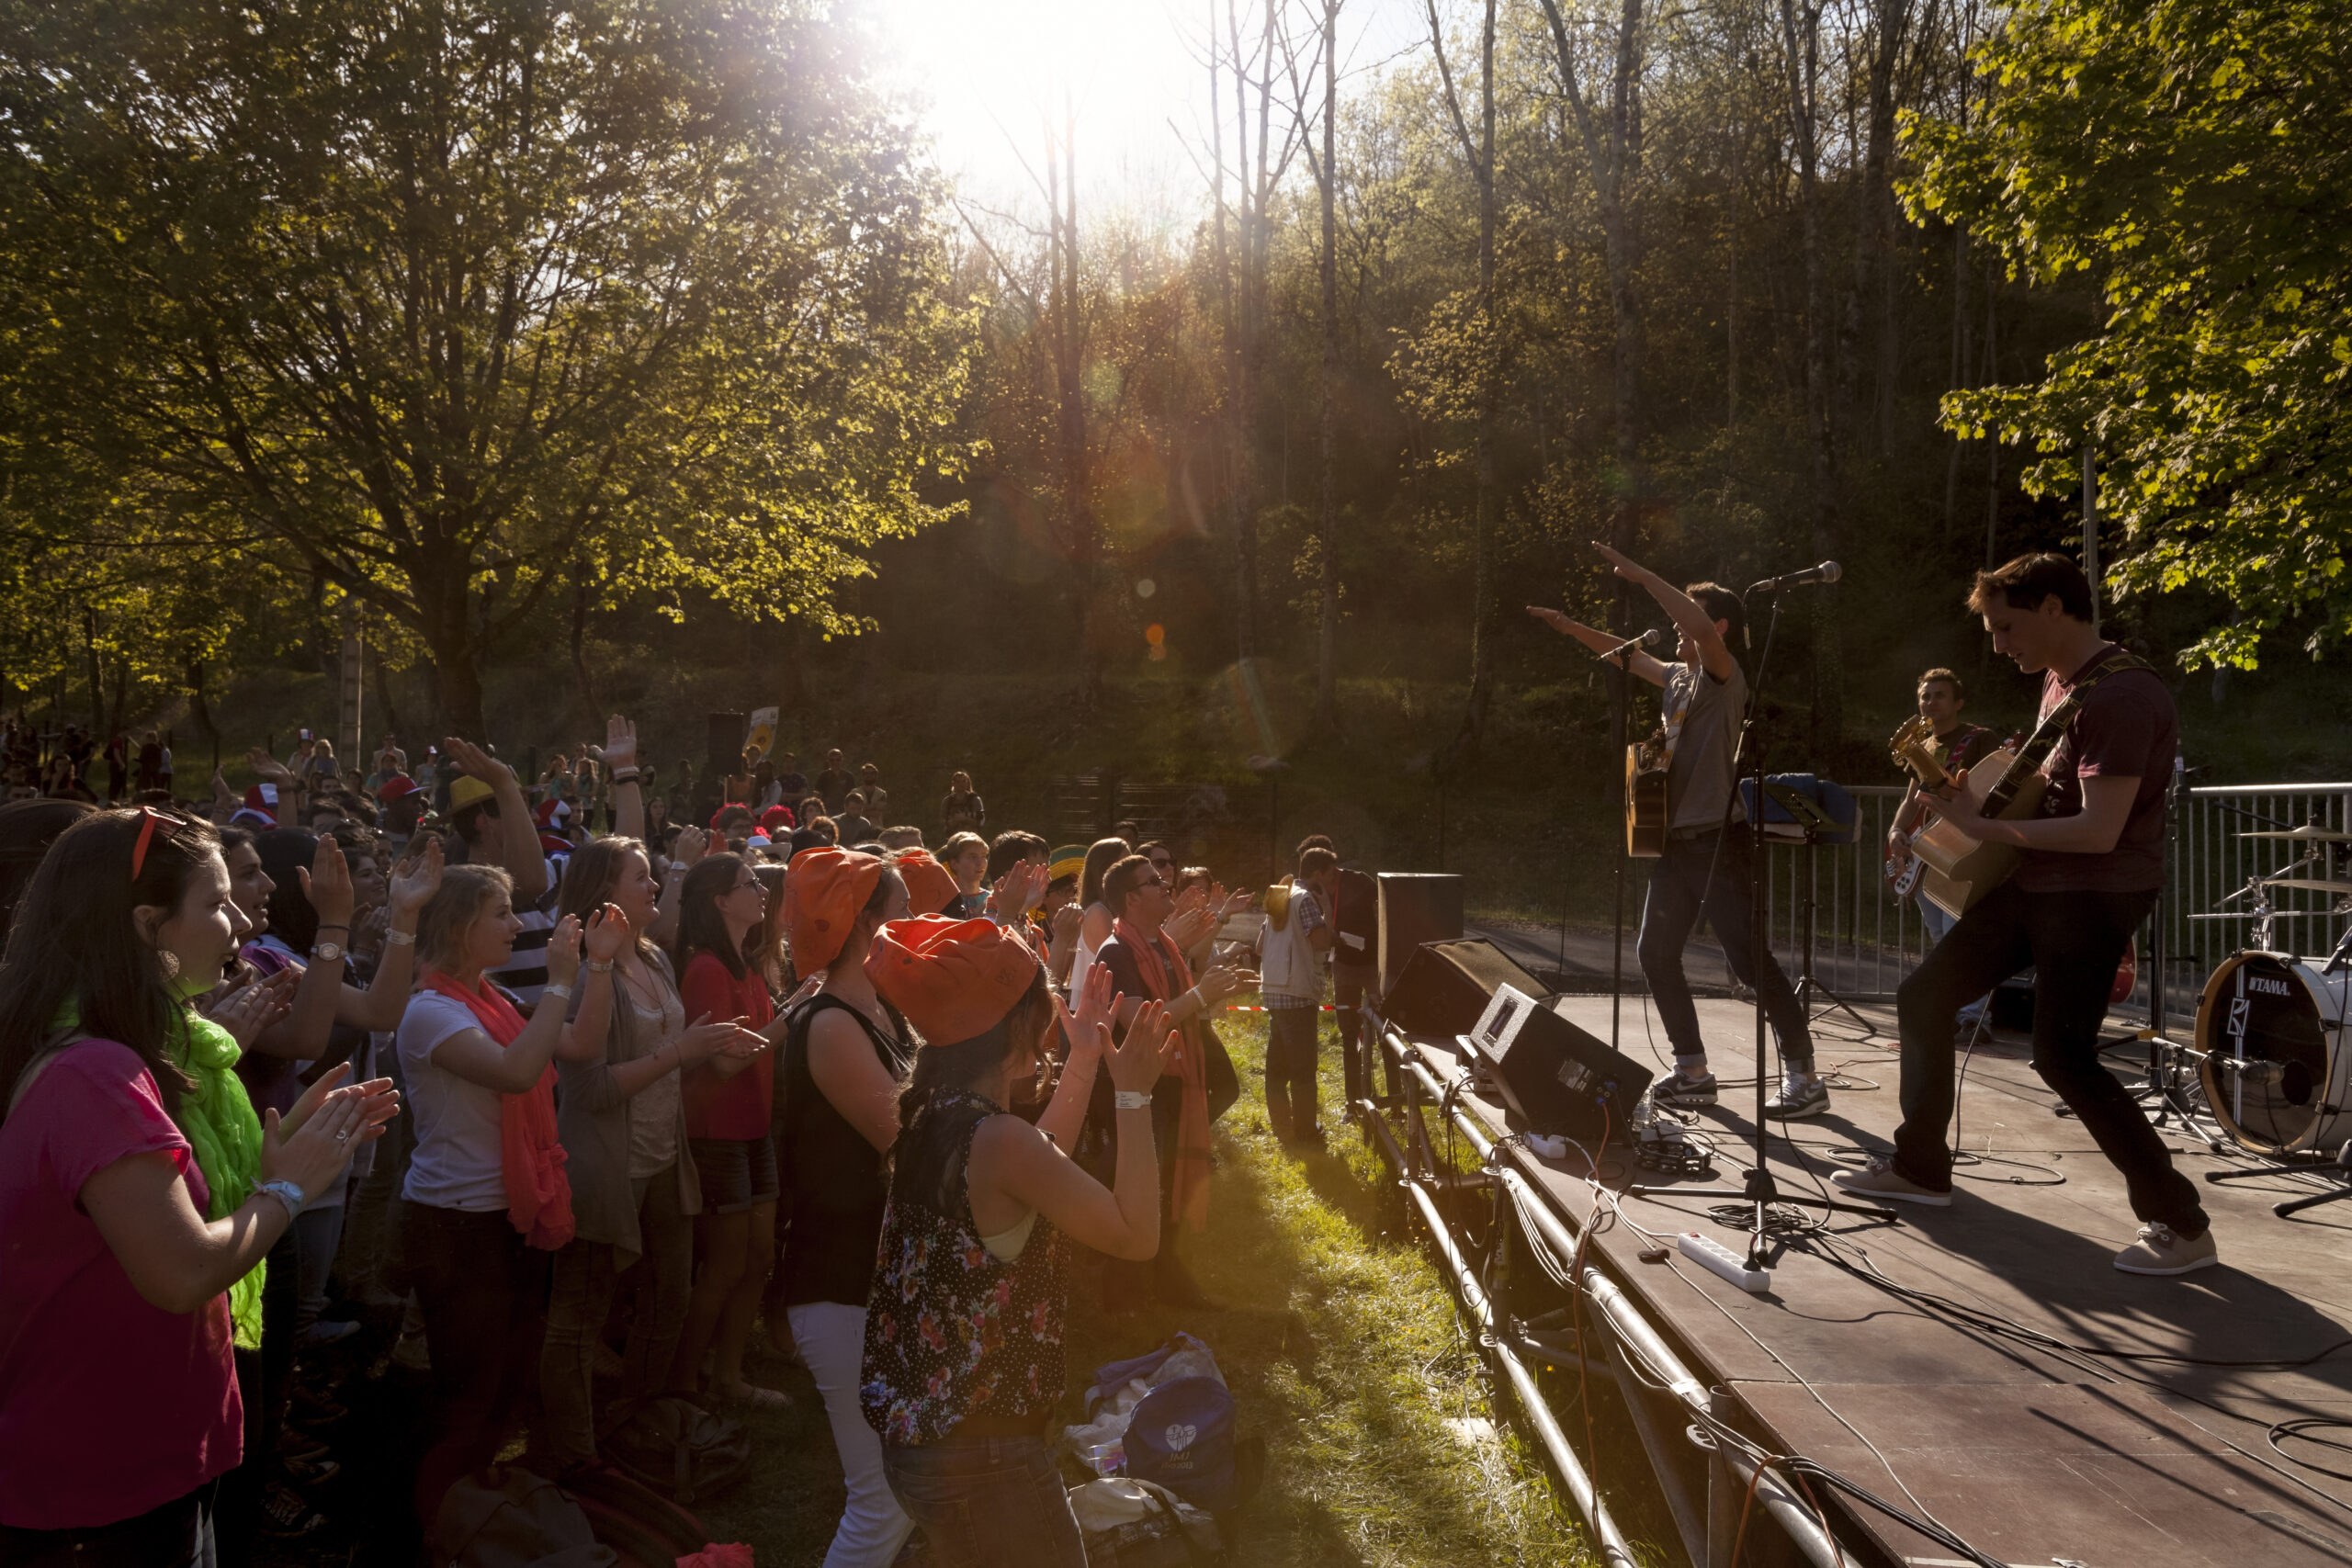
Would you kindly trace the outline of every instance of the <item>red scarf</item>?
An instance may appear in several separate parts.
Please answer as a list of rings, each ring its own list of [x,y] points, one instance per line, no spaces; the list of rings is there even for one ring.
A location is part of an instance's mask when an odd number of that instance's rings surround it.
[[[1185,1229],[1197,1233],[1205,1229],[1212,1153],[1206,1100],[1204,1019],[1183,1026],[1176,1066],[1182,1080],[1182,1097],[1172,1171],[1172,1213]],[[1114,921],[1114,937],[1135,955],[1138,972],[1151,998],[1165,1002],[1193,987],[1193,979],[1183,958],[1170,944],[1164,956],[1156,936],[1148,936],[1124,919]]]
[[[567,1156],[559,1139],[554,1102],[557,1074],[551,1063],[533,1086],[524,1093],[501,1096],[501,1158],[510,1221],[531,1247],[553,1252],[573,1238],[575,1224],[568,1179],[563,1169]],[[484,1032],[502,1048],[512,1045],[527,1023],[501,990],[484,981],[479,990],[469,990],[444,973],[427,972],[422,986],[460,1001],[473,1014]]]

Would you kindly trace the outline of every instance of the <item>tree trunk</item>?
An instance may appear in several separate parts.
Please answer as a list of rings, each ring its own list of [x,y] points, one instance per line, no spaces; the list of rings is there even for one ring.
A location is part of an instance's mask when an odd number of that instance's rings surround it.
[[[481,743],[490,741],[485,718],[477,637],[464,561],[450,556],[426,556],[410,564],[410,573],[425,624],[423,630],[434,668],[435,719],[441,735],[458,737]]]
[[[202,660],[192,659],[187,661],[185,678],[190,699],[191,714],[209,745],[217,753],[220,741],[220,734],[209,710],[207,696],[207,673]]]
[[[590,600],[590,586],[586,580],[584,567],[575,566],[575,579],[568,637],[569,652],[574,678],[576,705],[592,729],[602,716],[602,708],[584,654],[584,637]]]
[[[1797,0],[1781,0],[1793,148],[1797,153],[1805,284],[1804,327],[1806,411],[1813,482],[1811,546],[1817,558],[1834,558],[1838,546],[1837,468],[1830,408],[1829,321],[1826,319],[1826,284],[1817,146],[1818,13],[1808,8],[1800,22]],[[1842,728],[1842,691],[1838,628],[1833,595],[1822,592],[1812,599],[1811,745],[1817,750],[1837,739]]]
[[[1858,389],[1860,375],[1859,361],[1863,312],[1871,302],[1873,276],[1883,278],[1884,309],[1878,322],[1873,422],[1882,456],[1892,446],[1891,360],[1894,351],[1891,310],[1894,277],[1894,214],[1890,175],[1894,124],[1894,75],[1907,32],[1911,0],[1873,0],[1875,44],[1871,62],[1865,152],[1860,183],[1856,197],[1852,291],[1841,321],[1839,378],[1841,386]]]
[[[1334,385],[1338,373],[1338,337],[1336,256],[1336,24],[1340,0],[1324,0],[1323,45],[1324,61],[1323,153],[1320,166],[1321,231],[1320,276],[1322,332],[1318,422],[1320,478],[1319,533],[1320,599],[1318,625],[1317,725],[1328,733],[1337,729],[1335,649],[1339,603],[1339,577],[1336,546]]]
[[[389,678],[379,647],[368,660],[376,698],[384,716],[384,729],[387,737],[395,737],[407,732],[407,726],[401,717],[393,699]],[[423,752],[419,752],[412,763],[421,763]],[[412,736],[410,740],[416,741],[419,738]]]
[[[1476,501],[1474,532],[1474,610],[1472,625],[1472,675],[1462,739],[1464,749],[1475,749],[1482,739],[1492,695],[1494,649],[1493,533],[1495,506],[1494,432],[1496,408],[1494,301],[1496,203],[1495,156],[1496,109],[1495,66],[1498,0],[1486,0],[1481,36],[1481,127],[1477,167],[1480,194],[1479,228],[1479,313],[1483,338],[1477,395],[1475,453]]]

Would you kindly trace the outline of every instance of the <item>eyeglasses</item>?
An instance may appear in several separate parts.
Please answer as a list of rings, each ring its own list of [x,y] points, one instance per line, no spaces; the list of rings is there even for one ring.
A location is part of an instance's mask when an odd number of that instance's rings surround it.
[[[152,844],[159,839],[167,839],[187,824],[184,818],[158,812],[143,805],[140,809],[141,828],[130,857],[130,878],[134,884],[141,872]]]
[[[1163,878],[1156,875],[1149,878],[1138,880],[1135,886],[1136,890],[1147,888],[1166,888],[1168,885]]]

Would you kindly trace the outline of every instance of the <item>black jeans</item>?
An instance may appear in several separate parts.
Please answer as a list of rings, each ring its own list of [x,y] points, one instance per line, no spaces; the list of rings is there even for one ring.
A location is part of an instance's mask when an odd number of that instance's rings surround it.
[[[455,1480],[491,1461],[533,1396],[543,1344],[550,1254],[527,1247],[503,1210],[477,1213],[402,1201],[402,1247],[424,1320],[431,1367],[434,1441],[419,1460],[415,1493],[419,1523],[429,1536],[443,1495]]]
[[[1269,1040],[1264,1061],[1265,1097],[1271,1130],[1280,1138],[1294,1139],[1311,1132],[1318,1123],[1317,1068],[1320,1005],[1302,1007],[1269,1007]]]
[[[232,1563],[250,1561],[260,1539],[261,1512],[267,1486],[278,1474],[277,1444],[290,1406],[295,1360],[295,1326],[300,1295],[300,1259],[296,1229],[290,1224],[266,1256],[264,1283],[262,1347],[255,1350],[237,1349],[234,1356],[243,1409],[243,1449],[241,1465],[221,1478],[217,1504],[217,1528],[220,1555]]]
[[[1343,1058],[1343,1080],[1349,1104],[1374,1095],[1373,1065],[1379,1050],[1379,1042],[1373,1037],[1361,1011],[1361,1005],[1368,995],[1378,1001],[1378,972],[1374,965],[1334,961],[1333,969],[1335,999]]]
[[[0,1526],[0,1561],[13,1568],[214,1568],[219,1560],[214,1524],[215,1496],[220,1483],[217,1480],[140,1515],[103,1526],[51,1530],[30,1530]]]
[[[1964,915],[1898,990],[1903,1122],[1896,1133],[1894,1163],[1899,1174],[1933,1190],[1950,1189],[1952,1156],[1946,1136],[1955,1100],[1953,1019],[1959,1007],[2030,965],[2036,974],[2032,1063],[2036,1071],[2075,1113],[2102,1152],[2125,1178],[2133,1213],[2143,1222],[2162,1222],[2188,1238],[2202,1235],[2209,1224],[2192,1182],[2173,1168],[2169,1152],[2125,1087],[2098,1058],[2098,1032],[2116,970],[2132,933],[2148,915],[2155,891],[2026,893],[2011,883],[1996,888]]]
[[[1701,1056],[1706,1049],[1682,963],[1683,950],[1702,912],[1711,924],[1734,976],[1759,992],[1786,1064],[1801,1071],[1812,1071],[1815,1058],[1806,1015],[1773,953],[1752,933],[1750,861],[1747,828],[1737,825],[1725,836],[1712,831],[1695,838],[1669,840],[1651,869],[1637,943],[1637,957],[1677,1057]],[[1718,837],[1724,839],[1719,861],[1715,852]]]

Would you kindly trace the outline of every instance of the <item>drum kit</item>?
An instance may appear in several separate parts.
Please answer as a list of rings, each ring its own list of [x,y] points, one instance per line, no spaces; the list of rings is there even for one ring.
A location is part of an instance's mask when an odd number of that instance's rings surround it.
[[[2328,915],[2352,917],[2352,834],[2312,822],[2302,827],[2241,832],[2239,839],[2301,843],[2303,856],[2278,872],[2254,876],[2204,919],[2249,919],[2248,946],[2228,955],[2212,970],[2198,1004],[2192,1056],[2207,1109],[2230,1140],[2270,1163],[2259,1170],[2208,1173],[2209,1181],[2274,1175],[2281,1168],[2329,1170],[2352,1178],[2352,1038],[2347,1038],[2347,1017],[2352,1015],[2352,919],[2325,959],[2312,960],[2277,950],[2277,892],[2290,889],[2329,894]],[[2352,1196],[2352,1184],[2275,1206],[2280,1215]]]

